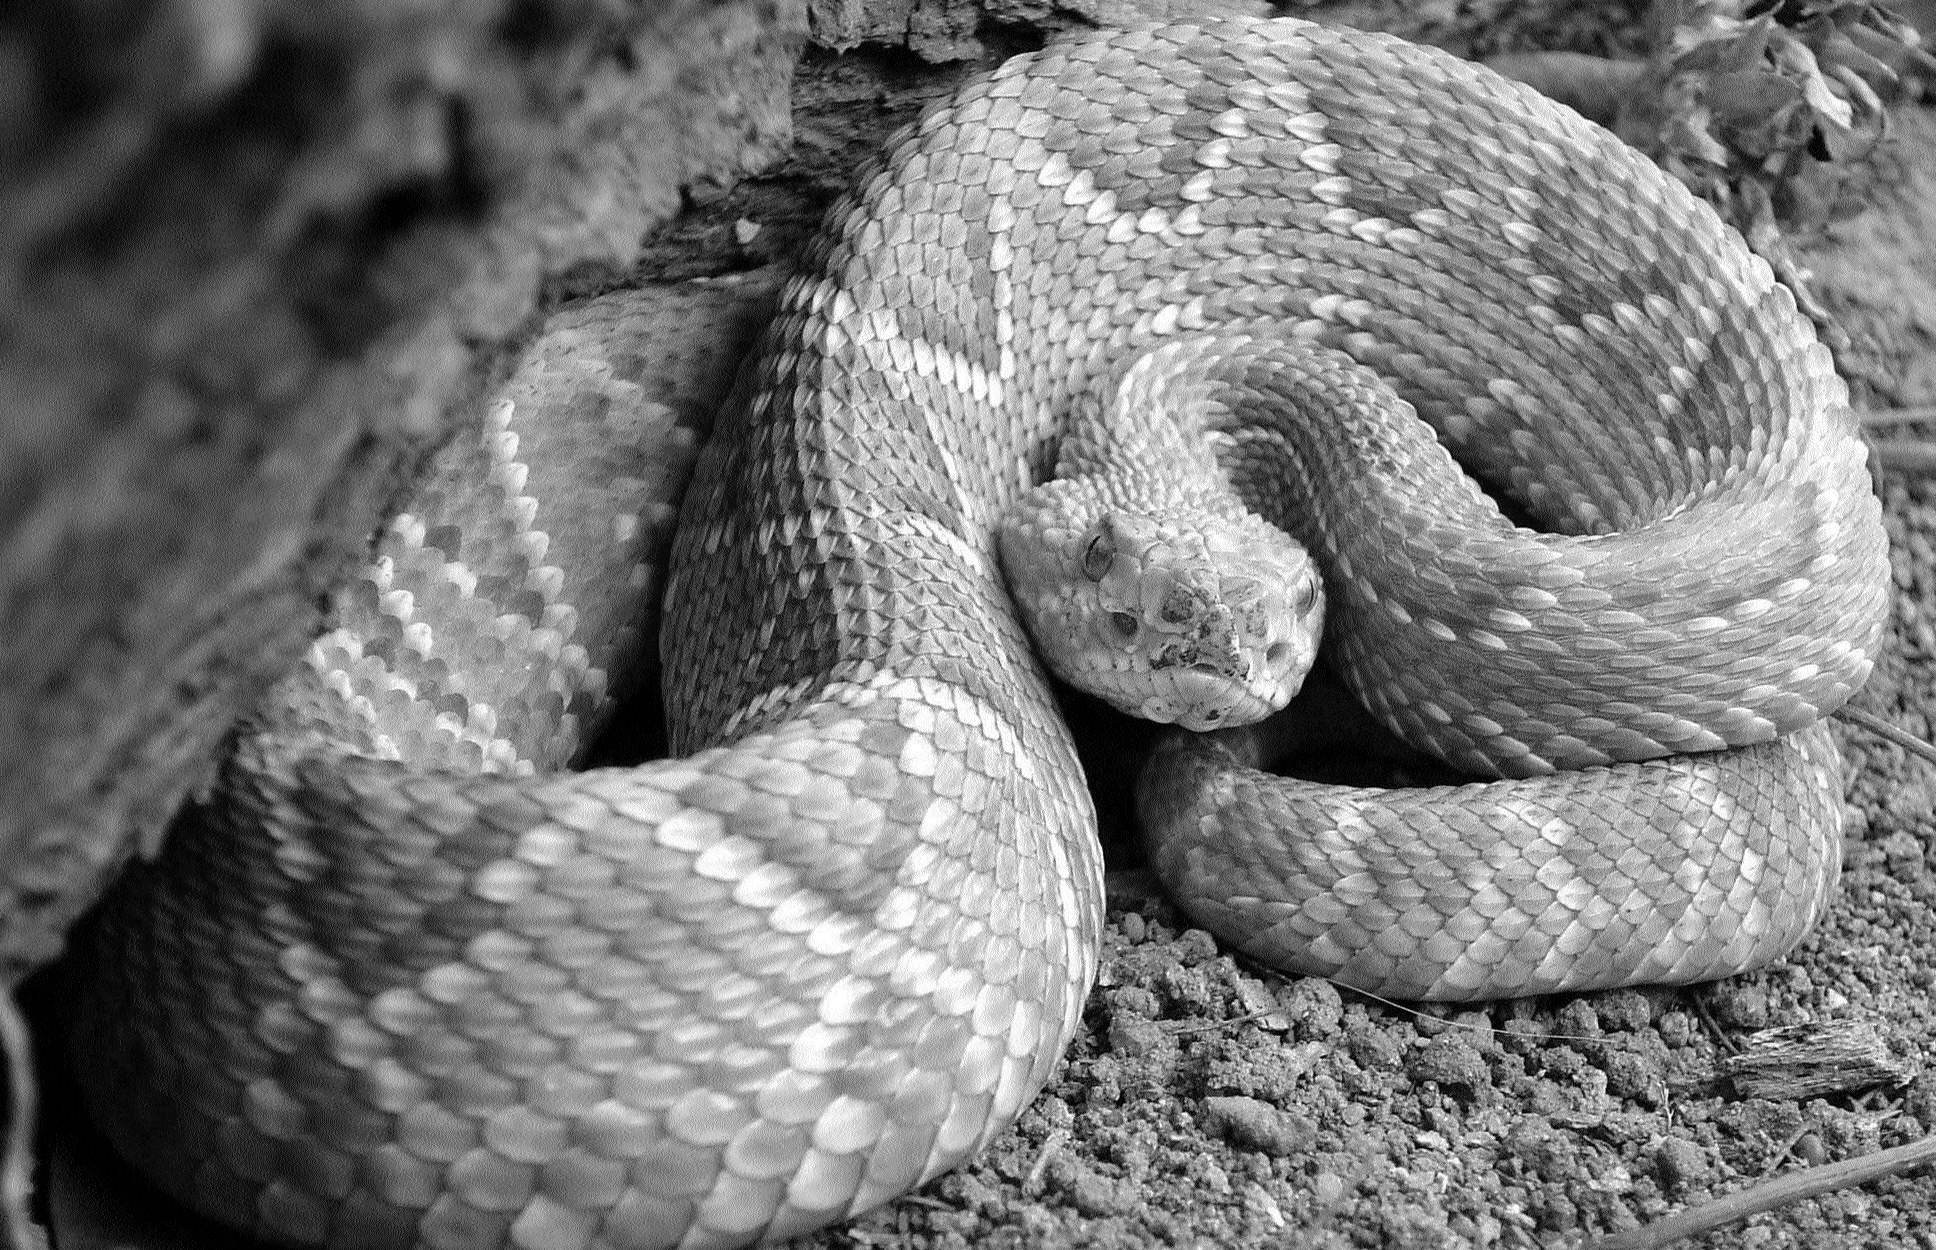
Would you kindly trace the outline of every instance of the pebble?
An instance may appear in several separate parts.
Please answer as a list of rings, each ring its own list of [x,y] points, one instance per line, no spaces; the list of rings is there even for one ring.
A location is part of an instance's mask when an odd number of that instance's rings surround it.
[[[1304,1117],[1287,1114],[1269,1103],[1247,1096],[1214,1096],[1204,1099],[1204,1116],[1209,1126],[1241,1149],[1255,1150],[1274,1157],[1288,1158],[1307,1153],[1316,1142],[1316,1125]]]
[[[1415,1081],[1433,1081],[1443,1087],[1448,1086],[1475,1092],[1490,1084],[1490,1072],[1485,1060],[1465,1038],[1456,1033],[1446,1033],[1428,1041],[1426,1045],[1413,1052],[1407,1065],[1410,1074]]]
[[[1708,988],[1707,1004],[1718,1021],[1742,1028],[1757,1029],[1768,1025],[1769,1007],[1766,991],[1757,985],[1722,982]]]
[[[1666,1081],[1664,1069],[1652,1056],[1632,1050],[1617,1050],[1607,1055],[1604,1064],[1609,1092],[1619,1097],[1633,1100],[1645,1106],[1657,1106],[1666,1097]]]
[[[1108,1031],[1110,1049],[1116,1054],[1129,1058],[1145,1058],[1160,1049],[1169,1040],[1164,1031],[1151,1020],[1120,1012],[1111,1019]]]
[[[1671,1194],[1681,1194],[1705,1184],[1712,1172],[1701,1148],[1687,1141],[1675,1137],[1661,1141],[1654,1151],[1655,1164],[1664,1187]]]
[[[1652,1006],[1646,995],[1633,990],[1622,990],[1600,996],[1597,1002],[1597,1014],[1602,1027],[1614,1032],[1638,1032],[1646,1028],[1652,1020]]]
[[[1512,1128],[1507,1143],[1508,1148],[1526,1171],[1548,1182],[1556,1182],[1578,1177],[1579,1172],[1579,1155],[1572,1139],[1558,1132],[1543,1116],[1527,1116]]]

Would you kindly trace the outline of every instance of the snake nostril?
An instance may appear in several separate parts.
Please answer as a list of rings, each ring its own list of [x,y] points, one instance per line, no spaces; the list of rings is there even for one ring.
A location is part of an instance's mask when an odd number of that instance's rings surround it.
[[[1279,640],[1270,644],[1265,653],[1266,663],[1273,668],[1283,665],[1288,658],[1291,650],[1290,645],[1287,641]]]
[[[1110,614],[1110,622],[1116,633],[1125,640],[1134,640],[1140,631],[1140,621],[1130,613],[1118,611]]]

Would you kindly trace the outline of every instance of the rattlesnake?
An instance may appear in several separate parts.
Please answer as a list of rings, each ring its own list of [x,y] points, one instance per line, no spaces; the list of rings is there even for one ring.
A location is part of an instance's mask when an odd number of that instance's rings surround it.
[[[338,620],[365,634],[331,634],[243,737],[213,814],[128,883],[106,915],[95,987],[80,1015],[94,1110],[120,1148],[192,1205],[272,1239],[340,1245],[721,1246],[785,1237],[900,1194],[980,1149],[1027,1105],[1071,1036],[1096,966],[1103,893],[1093,814],[1069,735],[1004,588],[993,533],[1006,508],[1052,469],[1075,397],[1117,384],[1147,350],[1196,334],[1273,337],[1339,353],[1385,377],[1459,455],[1557,529],[1618,530],[1676,493],[1699,501],[1745,487],[1758,528],[1716,549],[1673,535],[1689,585],[1712,601],[1688,623],[1641,587],[1594,703],[1521,739],[1621,754],[1806,735],[1754,750],[1794,774],[1833,843],[1833,747],[1814,723],[1866,677],[1881,626],[1886,578],[1879,518],[1841,386],[1787,293],[1706,208],[1609,135],[1489,73],[1395,40],[1281,19],[1099,34],[1013,61],[921,121],[830,215],[699,464],[674,541],[663,651],[675,759],[637,768],[549,774],[598,700],[615,612],[572,603],[632,577],[631,494],[574,501],[581,520],[554,529],[536,466],[502,411],[471,468],[490,482],[483,514],[437,482],[446,520],[414,507]],[[1433,583],[1406,672],[1493,649],[1531,609],[1481,597],[1468,622],[1450,583]],[[1733,804],[1706,779],[1758,764],[1647,765],[1697,807]],[[1742,657],[1744,680],[1718,687],[1697,660],[1718,641]],[[1470,766],[1497,706],[1476,702],[1451,753]],[[480,673],[446,667],[437,600]],[[1333,604],[1359,602],[1353,555],[1326,572]],[[1334,899],[1314,912],[1336,933],[1362,927]],[[1625,915],[1566,886],[1559,904]],[[1798,541],[1803,572],[1764,575]],[[1388,888],[1436,907],[1444,885]]]

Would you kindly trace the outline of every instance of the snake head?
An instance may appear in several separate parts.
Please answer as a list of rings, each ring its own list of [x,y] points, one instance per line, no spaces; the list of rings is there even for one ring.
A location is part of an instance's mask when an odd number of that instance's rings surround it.
[[[1289,703],[1315,659],[1324,600],[1321,576],[1307,553],[1293,538],[1258,518],[1181,509],[1152,513],[1109,508],[1086,525],[1010,526],[1003,531],[1002,550],[1011,590],[1043,660],[1065,681],[1137,717],[1202,730],[1254,722]]]

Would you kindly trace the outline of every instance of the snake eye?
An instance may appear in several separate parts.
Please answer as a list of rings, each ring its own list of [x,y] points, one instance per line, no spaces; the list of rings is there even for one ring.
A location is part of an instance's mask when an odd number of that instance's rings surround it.
[[[1100,531],[1089,541],[1082,558],[1082,568],[1085,576],[1092,581],[1100,582],[1107,572],[1114,558],[1114,549],[1107,533]]]
[[[1306,615],[1315,607],[1318,595],[1319,584],[1315,576],[1304,580],[1298,588],[1293,606],[1295,614],[1299,616]]]
[[[1117,611],[1110,614],[1110,621],[1113,628],[1118,635],[1126,641],[1135,639],[1140,630],[1140,621],[1133,615],[1126,612]]]

